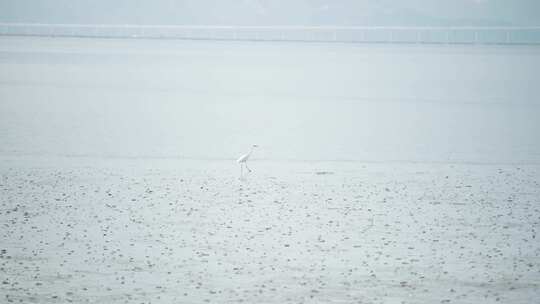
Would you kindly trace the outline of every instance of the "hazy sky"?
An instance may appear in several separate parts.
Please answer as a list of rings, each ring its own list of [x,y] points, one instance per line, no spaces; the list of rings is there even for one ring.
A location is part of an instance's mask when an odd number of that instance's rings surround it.
[[[208,0],[38,0],[0,0],[0,22],[76,23],[164,24],[210,24],[247,25],[436,25],[540,25],[540,0],[371,0]]]

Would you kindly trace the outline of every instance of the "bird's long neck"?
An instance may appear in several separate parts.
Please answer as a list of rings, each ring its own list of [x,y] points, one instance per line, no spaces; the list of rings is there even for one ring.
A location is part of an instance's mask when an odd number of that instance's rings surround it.
[[[248,154],[250,156],[252,153],[254,149],[254,147],[251,147],[251,148]]]

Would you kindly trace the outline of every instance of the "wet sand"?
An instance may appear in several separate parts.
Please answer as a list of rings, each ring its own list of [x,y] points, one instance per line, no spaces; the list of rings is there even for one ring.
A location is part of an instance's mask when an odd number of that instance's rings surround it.
[[[30,303],[403,303],[531,303],[540,298],[540,244],[537,234],[540,229],[540,166],[530,164],[306,162],[278,162],[253,160],[250,166],[254,171],[243,179],[238,178],[239,170],[235,161],[193,161],[169,159],[113,159],[24,157],[3,156],[0,160],[0,220],[1,228],[0,263],[0,302]]]

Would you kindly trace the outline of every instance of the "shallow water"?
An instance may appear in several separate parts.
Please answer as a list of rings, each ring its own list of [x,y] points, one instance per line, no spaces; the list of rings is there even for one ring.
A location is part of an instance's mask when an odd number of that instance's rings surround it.
[[[536,85],[540,68],[540,47],[372,45],[335,44],[203,42],[184,41],[1,37],[0,43],[0,152],[4,155],[56,155],[142,157],[179,157],[203,159],[234,159],[254,142],[262,146],[254,157],[272,160],[337,160],[443,162],[540,162],[540,141],[536,138],[540,132],[540,87]]]

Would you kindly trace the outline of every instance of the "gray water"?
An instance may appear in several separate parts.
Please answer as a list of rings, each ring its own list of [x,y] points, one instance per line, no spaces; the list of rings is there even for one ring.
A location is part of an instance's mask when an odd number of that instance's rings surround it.
[[[308,43],[147,40],[0,37],[0,155],[33,155],[103,157],[162,157],[212,159],[232,159],[243,153],[254,143],[261,145],[254,158],[274,160],[331,160],[449,162],[540,162],[540,46],[451,46],[363,45]]]

